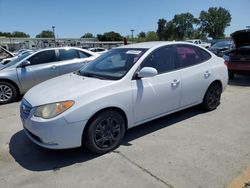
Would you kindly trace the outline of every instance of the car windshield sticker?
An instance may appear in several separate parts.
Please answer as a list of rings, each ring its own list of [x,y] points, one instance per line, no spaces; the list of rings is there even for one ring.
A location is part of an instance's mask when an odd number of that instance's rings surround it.
[[[125,53],[128,54],[138,55],[143,51],[135,50],[130,50]]]

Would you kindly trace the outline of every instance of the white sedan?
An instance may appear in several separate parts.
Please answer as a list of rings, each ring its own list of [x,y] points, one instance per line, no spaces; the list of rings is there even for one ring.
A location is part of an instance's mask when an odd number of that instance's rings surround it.
[[[228,79],[228,74],[227,69],[222,58],[216,56],[205,49],[189,43],[183,42],[149,42],[129,45],[110,50],[95,60],[79,71],[74,73],[61,76],[42,83],[34,87],[25,94],[20,107],[21,117],[25,132],[30,139],[37,144],[43,147],[53,149],[59,149],[79,147],[83,145],[94,153],[106,153],[118,147],[127,129],[143,123],[189,107],[200,104],[207,110],[215,110],[220,103],[221,94],[227,85]]]

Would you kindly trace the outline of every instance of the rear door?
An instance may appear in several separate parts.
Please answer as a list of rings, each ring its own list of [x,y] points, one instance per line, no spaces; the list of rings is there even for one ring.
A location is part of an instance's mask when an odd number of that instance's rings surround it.
[[[191,45],[180,44],[176,46],[176,58],[179,63],[180,67],[180,71],[182,83],[182,91],[180,107],[182,108],[184,107],[191,106],[200,102],[203,100],[204,95],[212,80],[210,64],[211,59],[211,55],[204,50],[198,47]]]
[[[57,60],[56,54],[54,49],[52,50],[47,50],[39,52],[35,54],[26,60],[30,61],[30,65],[23,67],[21,67],[17,68],[17,71],[18,77],[22,86],[24,90],[27,90],[39,83],[57,76],[59,76],[59,64]]]
[[[60,70],[60,74],[64,74],[68,73],[73,72],[80,69],[82,67],[89,61],[89,58],[91,55],[82,51],[75,49],[59,49]]]

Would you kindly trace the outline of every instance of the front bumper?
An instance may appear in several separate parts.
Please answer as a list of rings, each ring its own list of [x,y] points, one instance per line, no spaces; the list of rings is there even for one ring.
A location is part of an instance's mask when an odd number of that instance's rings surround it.
[[[67,122],[63,116],[61,115],[57,117],[50,119],[44,119],[32,116],[32,109],[30,113],[28,116],[26,116],[21,115],[21,119],[23,124],[24,130],[26,134],[30,139],[32,141],[38,145],[44,147],[44,148],[55,149],[66,149],[71,148],[80,147],[82,143],[82,136],[84,128],[87,122],[88,121],[80,121],[72,123]]]

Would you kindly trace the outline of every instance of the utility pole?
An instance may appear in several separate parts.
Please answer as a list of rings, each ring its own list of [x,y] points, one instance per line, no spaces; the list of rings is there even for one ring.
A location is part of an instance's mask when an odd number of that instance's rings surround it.
[[[129,30],[131,31],[132,41],[133,44],[133,35],[134,29]]]
[[[53,33],[54,37],[54,42],[56,48],[56,43],[55,30],[55,26],[52,26]]]

